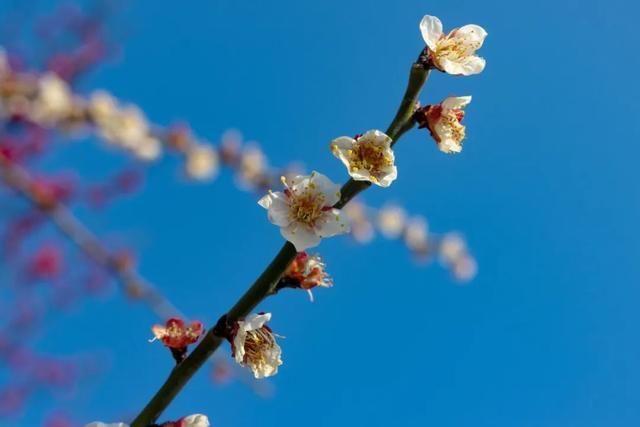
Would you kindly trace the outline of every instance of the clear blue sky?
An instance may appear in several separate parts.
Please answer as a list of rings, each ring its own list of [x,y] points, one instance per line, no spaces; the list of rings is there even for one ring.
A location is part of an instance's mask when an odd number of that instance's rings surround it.
[[[239,128],[248,138],[258,140],[277,166],[297,159],[339,181],[346,179],[343,167],[326,149],[331,138],[387,126],[402,94],[409,66],[423,45],[417,25],[424,13],[439,16],[447,28],[476,22],[490,33],[481,53],[488,61],[484,74],[467,78],[433,74],[421,99],[428,104],[448,95],[474,95],[466,117],[468,139],[461,156],[439,154],[426,132],[412,132],[397,145],[398,179],[389,190],[371,189],[364,198],[375,206],[391,199],[427,216],[434,230],[463,230],[480,265],[478,278],[466,287],[455,285],[443,269],[416,267],[400,244],[379,239],[372,246],[356,246],[346,238],[327,239],[320,248],[337,283],[332,290],[316,292],[316,303],[310,305],[303,294],[285,293],[260,307],[274,313],[273,328],[283,335],[284,365],[274,380],[276,397],[262,401],[240,384],[214,389],[203,371],[167,411],[167,419],[200,411],[209,415],[214,426],[333,426],[544,427],[640,426],[639,263],[637,220],[640,213],[638,178],[639,100],[636,3],[620,0],[457,1],[379,0],[269,1],[195,0],[180,3],[165,1],[133,2],[120,21],[132,29],[120,59],[103,68],[82,84],[85,90],[102,87],[143,107],[155,122],[187,119],[198,133],[215,141],[229,127]],[[176,176],[176,163],[167,161],[150,168],[144,194],[88,221],[104,235],[116,232],[143,254],[141,270],[185,311],[211,324],[244,291],[281,245],[281,238],[251,194],[236,191],[227,173],[212,185],[185,186]],[[105,373],[63,404],[79,420],[122,420],[138,411],[162,382],[172,363],[160,346],[147,344],[154,316],[146,309],[115,295],[83,305],[67,318],[54,318],[40,349],[58,353],[101,350],[108,365]],[[101,177],[123,160],[90,145],[72,147],[56,161],[61,165],[82,163],[84,173]],[[31,412],[36,419],[52,405],[44,398]]]

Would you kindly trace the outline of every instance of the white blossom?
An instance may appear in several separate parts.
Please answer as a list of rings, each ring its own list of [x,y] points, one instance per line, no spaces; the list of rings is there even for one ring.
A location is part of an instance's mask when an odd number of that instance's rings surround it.
[[[50,126],[63,119],[72,112],[74,107],[72,94],[68,84],[54,73],[45,73],[38,81],[38,92],[32,106],[31,118],[36,122],[46,126]]]
[[[405,231],[405,241],[408,247],[413,251],[417,253],[424,254],[428,251],[429,247],[428,240],[428,225],[425,219],[417,216],[407,221]]]
[[[268,210],[268,218],[274,224],[280,227],[281,235],[293,244],[298,252],[318,245],[322,238],[349,232],[350,228],[340,210],[333,208],[340,198],[340,187],[329,180],[326,176],[314,171],[308,176],[295,176],[288,185],[286,179],[282,179],[285,188],[284,192],[271,192],[258,201],[259,205]]]
[[[179,427],[209,427],[210,423],[207,416],[200,414],[194,414],[183,418],[180,421]]]
[[[397,178],[397,169],[394,163],[395,158],[391,145],[392,141],[390,137],[378,130],[371,130],[360,136],[355,138],[343,136],[333,140],[330,146],[334,155],[341,160],[348,170],[349,174],[354,180],[371,182],[382,187],[387,187]]]
[[[249,315],[246,319],[237,321],[237,330],[232,340],[232,345],[234,357],[238,364],[249,367],[252,371],[254,375],[258,379],[271,376],[276,374],[279,366],[283,363],[281,359],[281,349],[276,342],[274,335],[265,323],[271,319],[271,313]]]
[[[463,141],[466,135],[466,131],[465,127],[461,122],[465,115],[463,108],[471,102],[472,96],[464,96],[462,97],[448,97],[439,104],[427,107],[424,112],[423,118],[419,119],[421,127],[428,127],[429,131],[436,142],[440,151],[448,154],[461,152]]]
[[[219,166],[219,160],[217,152],[212,146],[203,144],[197,144],[189,147],[186,152],[186,159],[184,167],[186,175],[191,178],[197,180],[205,180],[213,178],[217,174]]]
[[[404,230],[407,216],[405,211],[402,207],[394,205],[387,205],[379,210],[377,220],[378,227],[383,235],[390,239],[394,239],[400,237]]]
[[[482,46],[487,33],[482,27],[473,24],[454,29],[445,35],[443,31],[443,25],[437,17],[427,15],[422,18],[420,25],[422,36],[428,47],[430,60],[437,69],[453,75],[471,75],[481,73],[485,66],[485,60],[474,53]]]

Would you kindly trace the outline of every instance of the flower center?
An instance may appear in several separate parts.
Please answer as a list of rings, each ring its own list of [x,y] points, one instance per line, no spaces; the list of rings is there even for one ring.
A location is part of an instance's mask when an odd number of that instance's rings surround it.
[[[438,41],[435,54],[436,58],[445,58],[453,62],[460,62],[465,58],[474,53],[480,46],[480,42],[470,42],[460,37],[453,37],[450,35]]]
[[[353,145],[352,149],[348,150],[349,162],[352,172],[355,172],[359,170],[368,170],[372,176],[381,174],[384,168],[393,165],[393,160],[387,151],[385,147],[368,140],[356,141]]]
[[[452,139],[456,141],[462,141],[465,137],[465,127],[459,122],[464,116],[464,112],[460,109],[451,109],[441,116],[441,121],[442,119],[444,125],[450,130]]]
[[[268,362],[267,355],[269,350],[275,347],[275,341],[271,332],[263,326],[262,328],[250,331],[248,331],[244,345],[245,354],[243,359],[243,363],[256,366],[264,365]]]
[[[325,210],[325,197],[322,193],[314,192],[310,188],[306,188],[301,194],[296,194],[293,192],[289,192],[290,198],[290,206],[289,211],[290,219],[293,221],[305,224],[312,227],[323,214]]]

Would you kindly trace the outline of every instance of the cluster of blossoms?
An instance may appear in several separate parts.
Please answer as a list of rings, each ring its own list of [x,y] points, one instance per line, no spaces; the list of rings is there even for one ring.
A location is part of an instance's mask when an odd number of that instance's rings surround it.
[[[363,243],[369,242],[374,238],[377,230],[383,237],[392,240],[401,240],[416,259],[423,262],[434,259],[438,259],[442,265],[450,271],[455,279],[461,282],[466,282],[474,278],[477,270],[476,262],[473,256],[468,250],[465,240],[460,234],[453,232],[443,234],[431,232],[427,220],[421,215],[410,215],[400,205],[388,204],[378,209],[366,205],[358,201],[352,201],[344,210],[351,223],[351,237],[358,242]],[[457,242],[455,257],[445,255],[451,253],[451,245],[453,241]]]
[[[98,89],[86,98],[73,93],[68,82],[52,71],[39,75],[12,69],[8,55],[0,48],[0,119],[7,121],[27,121],[47,129],[53,129],[69,134],[82,134],[88,130],[94,130],[99,137],[110,145],[126,150],[139,160],[150,161],[158,159],[162,155],[164,145],[170,145],[184,155],[184,171],[188,177],[197,180],[206,180],[215,176],[218,169],[218,153],[214,148],[193,138],[182,141],[181,145],[176,145],[171,132],[157,127],[150,123],[142,110],[134,105],[121,103],[107,92]]]
[[[182,418],[176,421],[166,422],[158,425],[154,425],[154,427],[209,427],[210,423],[207,416],[202,414],[194,414]],[[120,422],[116,423],[92,422],[84,426],[86,427],[129,427],[129,424],[124,423]]]

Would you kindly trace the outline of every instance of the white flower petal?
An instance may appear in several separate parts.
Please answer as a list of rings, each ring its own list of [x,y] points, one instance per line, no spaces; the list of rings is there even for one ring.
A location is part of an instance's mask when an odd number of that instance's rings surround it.
[[[350,232],[350,226],[345,215],[341,214],[340,210],[336,209],[331,209],[316,225],[316,231],[320,237],[329,237]]]
[[[209,427],[210,423],[207,416],[200,414],[194,414],[189,416],[185,417],[181,420],[182,422],[181,427]]]
[[[351,149],[355,141],[356,140],[350,137],[343,136],[337,138],[332,141],[331,146],[343,150]]]
[[[397,167],[395,166],[391,166],[390,165],[389,170],[385,171],[385,173],[379,180],[378,186],[385,187],[385,188],[390,186],[393,181],[397,178]]]
[[[239,326],[243,328],[246,331],[250,331],[258,329],[262,327],[267,322],[271,320],[271,313],[264,313],[260,314],[252,314],[248,316],[243,320],[238,322]]]
[[[449,74],[454,75],[466,75],[465,73],[467,72],[465,68],[461,63],[452,61],[446,58],[439,58],[438,62],[443,71]]]
[[[481,47],[488,33],[481,27],[477,25],[473,24],[463,26],[455,31],[455,36],[456,38],[460,37],[464,38],[467,44],[473,44],[476,50]]]
[[[442,141],[438,143],[438,148],[443,152],[448,154],[459,153],[462,151],[462,144],[459,142],[452,139],[443,139]]]
[[[461,74],[467,76],[481,73],[484,70],[486,63],[485,59],[481,57],[473,55],[466,58],[464,60],[460,65],[462,70]]]
[[[443,110],[448,110],[465,107],[467,105],[471,102],[472,98],[471,96],[465,96],[461,97],[448,97],[442,101],[441,105],[443,108]]]
[[[325,206],[332,206],[339,201],[340,197],[340,185],[333,183],[329,178],[322,174],[314,171],[310,176],[310,185],[315,186],[314,190],[324,194],[326,198],[325,202]]]
[[[276,225],[282,227],[287,226],[291,223],[289,216],[289,204],[287,203],[286,196],[282,193],[271,193],[270,205],[268,209],[268,218],[270,222]]]
[[[443,34],[443,27],[441,22],[436,16],[425,15],[420,23],[420,29],[423,38],[430,50],[436,50],[437,42]]]
[[[286,227],[281,228],[281,235],[287,240],[293,244],[298,252],[300,252],[312,247],[318,246],[322,238],[311,229],[305,225],[293,223]]]
[[[262,197],[257,203],[262,207],[266,209],[269,209],[272,203],[273,199],[273,194],[276,194],[274,193],[269,193]]]

